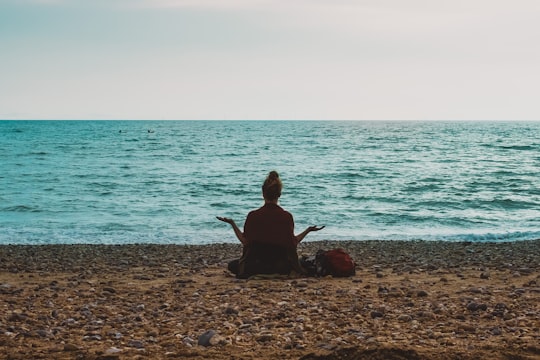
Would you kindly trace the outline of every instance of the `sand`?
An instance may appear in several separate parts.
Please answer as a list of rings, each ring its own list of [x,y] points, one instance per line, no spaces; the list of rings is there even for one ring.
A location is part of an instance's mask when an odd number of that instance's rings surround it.
[[[231,244],[196,246],[157,245],[92,245],[0,246],[0,359],[380,359],[540,359],[540,239],[513,243],[474,243],[366,241],[358,242],[307,242],[298,249],[301,254],[314,254],[317,249],[345,248],[357,262],[357,275],[349,278],[236,279],[225,270],[227,261],[238,256],[241,247]]]

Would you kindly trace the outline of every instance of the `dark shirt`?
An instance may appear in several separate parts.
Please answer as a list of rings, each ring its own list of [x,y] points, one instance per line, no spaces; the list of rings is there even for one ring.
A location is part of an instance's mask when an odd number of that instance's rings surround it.
[[[244,229],[244,234],[247,240],[248,245],[257,244],[271,245],[288,248],[296,248],[296,239],[294,233],[294,223],[293,216],[278,205],[267,203],[260,208],[249,213],[245,222]]]
[[[264,206],[249,213],[244,225],[244,235],[247,242],[244,247],[242,257],[238,262],[236,275],[241,278],[246,278],[252,275],[259,274],[288,274],[293,270],[300,272],[296,250],[296,239],[294,235],[294,223],[292,215],[277,205],[266,203]]]

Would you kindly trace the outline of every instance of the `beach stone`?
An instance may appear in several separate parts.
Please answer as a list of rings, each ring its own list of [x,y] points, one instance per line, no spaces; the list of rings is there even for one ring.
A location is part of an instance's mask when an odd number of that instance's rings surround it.
[[[195,345],[196,341],[190,337],[187,336],[183,338],[182,341],[183,344],[188,346],[191,347],[194,345]]]
[[[490,273],[488,272],[483,272],[480,274],[480,278],[483,279],[489,279],[490,277]]]
[[[381,318],[385,315],[382,312],[378,311],[372,311],[370,314],[370,315],[373,319],[380,318]]]
[[[139,340],[130,340],[127,344],[128,347],[130,347],[138,349],[143,349],[145,347],[143,342]]]
[[[117,354],[122,352],[122,350],[118,348],[114,347],[112,347],[108,349],[105,352],[106,355],[112,355]]]
[[[13,312],[7,319],[8,322],[18,322],[26,320],[27,316],[26,314],[19,312]]]
[[[412,316],[405,314],[403,314],[398,317],[398,319],[399,321],[404,322],[409,322],[413,320]]]
[[[97,334],[89,334],[84,336],[83,335],[83,340],[86,341],[101,341],[101,336]]]
[[[477,328],[476,327],[476,326],[469,324],[461,324],[458,328],[466,332],[471,333],[476,333]]]
[[[52,335],[53,334],[49,331],[41,329],[37,330],[36,329],[36,333],[39,337],[46,338]]]
[[[232,307],[228,306],[224,311],[225,314],[228,315],[236,315],[240,312],[238,310]]]
[[[104,354],[106,355],[101,355],[96,357],[96,360],[119,360],[120,358],[121,357],[117,354]],[[134,360],[139,358],[137,358],[137,357],[133,357]]]
[[[475,311],[479,311],[479,310],[483,311],[487,310],[487,305],[485,304],[479,304],[475,302],[471,302],[466,306],[467,310],[474,312]]]
[[[210,339],[217,333],[213,330],[208,330],[199,336],[197,344],[205,347],[211,346]]]
[[[427,297],[428,295],[427,291],[423,290],[421,290],[417,292],[417,296],[420,297]]]
[[[68,343],[64,345],[64,351],[68,352],[79,351],[80,349],[77,345],[70,343]]]
[[[267,331],[263,331],[256,336],[256,341],[261,342],[268,342],[273,340],[274,338],[274,334],[271,332]]]

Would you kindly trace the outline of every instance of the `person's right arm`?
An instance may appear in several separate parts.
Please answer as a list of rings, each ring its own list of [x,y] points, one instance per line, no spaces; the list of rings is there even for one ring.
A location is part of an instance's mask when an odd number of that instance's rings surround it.
[[[247,242],[243,232],[242,232],[236,224],[233,219],[230,218],[220,217],[218,215],[217,219],[221,221],[225,222],[231,225],[234,231],[236,236],[243,245],[247,245]]]
[[[309,233],[314,231],[318,231],[322,230],[325,226],[321,226],[319,227],[315,226],[311,226],[307,228],[303,232],[295,236],[296,241],[296,245],[298,245]]]

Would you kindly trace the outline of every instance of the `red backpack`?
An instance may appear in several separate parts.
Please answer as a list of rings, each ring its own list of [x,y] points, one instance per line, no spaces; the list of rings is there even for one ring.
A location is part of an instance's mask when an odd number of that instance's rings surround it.
[[[317,263],[320,264],[320,270],[316,271],[322,276],[331,275],[335,277],[346,277],[355,275],[355,264],[353,260],[347,252],[340,248],[331,250],[318,252],[316,258]]]

